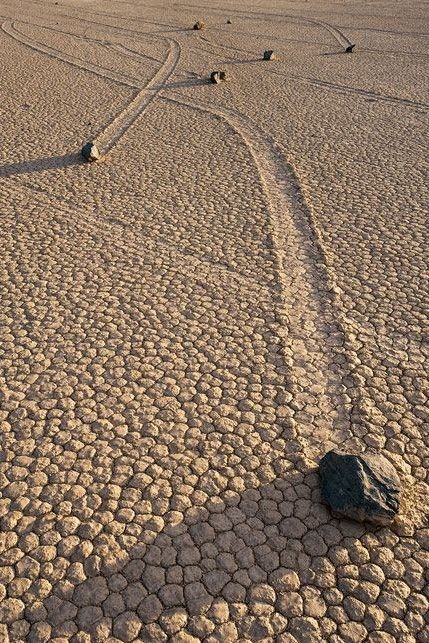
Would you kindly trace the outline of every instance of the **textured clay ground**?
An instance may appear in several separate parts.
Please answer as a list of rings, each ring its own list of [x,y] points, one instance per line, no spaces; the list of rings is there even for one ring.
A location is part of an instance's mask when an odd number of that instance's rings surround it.
[[[1,264],[0,641],[36,643],[248,641],[356,643],[428,643],[429,533],[427,511],[429,456],[428,407],[428,281],[427,172],[429,21],[425,2],[252,2],[189,4],[181,2],[4,0],[1,9]],[[404,487],[401,513],[391,528],[377,528],[332,518],[320,499],[317,460],[333,446],[381,450],[399,470]],[[107,153],[98,164],[84,164],[76,153],[91,138]],[[215,69],[227,70],[228,81],[217,86],[206,82]],[[263,49],[275,49],[277,60],[261,61]],[[198,18],[207,21],[204,32],[190,29]],[[357,43],[354,54],[342,53],[351,41]]]

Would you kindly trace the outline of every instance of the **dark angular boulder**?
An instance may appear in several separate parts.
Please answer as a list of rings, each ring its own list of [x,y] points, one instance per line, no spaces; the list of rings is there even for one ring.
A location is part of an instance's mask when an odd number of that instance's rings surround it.
[[[366,521],[381,525],[386,525],[390,523],[398,512],[400,503],[400,480],[392,464],[380,454],[368,453],[357,455],[349,454],[333,449],[324,455],[319,464],[319,471],[322,496],[335,514],[361,522]]]
[[[99,151],[97,147],[92,142],[88,142],[82,147],[81,154],[86,161],[91,162],[97,161],[100,157],[101,156]]]
[[[272,50],[266,50],[265,52],[264,50],[263,59],[266,60],[274,60],[275,58],[274,51]]]
[[[221,82],[226,81],[226,72],[224,71],[215,71],[211,73],[210,80],[213,83],[217,84]]]

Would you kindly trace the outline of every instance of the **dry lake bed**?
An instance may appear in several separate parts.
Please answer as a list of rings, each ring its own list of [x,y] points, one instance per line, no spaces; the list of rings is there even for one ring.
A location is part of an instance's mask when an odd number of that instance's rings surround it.
[[[351,643],[429,642],[429,444],[428,379],[429,367],[428,226],[429,4],[423,1],[199,1],[4,0],[1,5],[0,181],[0,643],[198,642]],[[380,453],[395,467],[402,485],[400,512],[387,527],[357,522],[333,515],[321,496],[318,463],[327,451],[340,448],[352,453]],[[79,152],[87,141],[98,147],[100,159],[88,164]]]

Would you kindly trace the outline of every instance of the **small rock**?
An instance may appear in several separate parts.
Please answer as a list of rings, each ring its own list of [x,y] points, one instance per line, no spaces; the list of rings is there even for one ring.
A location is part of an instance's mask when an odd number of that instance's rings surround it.
[[[230,19],[227,19],[227,24],[232,24],[232,23]]]
[[[226,80],[226,72],[224,71],[215,71],[211,73],[210,80],[212,83],[217,84]]]
[[[352,53],[355,46],[355,44],[352,44],[348,45],[345,49],[345,53]]]
[[[333,450],[327,453],[320,462],[319,468],[322,496],[334,513],[362,522],[367,521],[377,524],[386,525],[392,521],[399,509],[400,499],[400,480],[394,468],[388,460],[379,454],[371,453],[359,455],[348,454]]]
[[[206,25],[205,22],[200,20],[195,23],[193,27],[194,30],[201,30],[205,29]]]
[[[92,142],[88,142],[82,147],[81,154],[86,161],[91,162],[97,161],[100,157],[101,155],[97,147]]]
[[[274,60],[275,58],[274,51],[272,50],[266,50],[265,52],[264,50],[263,59],[266,60]]]

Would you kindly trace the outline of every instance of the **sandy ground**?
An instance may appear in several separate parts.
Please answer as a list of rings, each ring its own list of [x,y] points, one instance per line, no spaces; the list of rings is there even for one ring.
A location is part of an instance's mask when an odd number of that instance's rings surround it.
[[[17,642],[222,641],[425,643],[429,640],[428,415],[428,270],[427,181],[429,18],[426,2],[267,2],[164,2],[4,0],[1,7],[1,267],[0,640]],[[391,528],[377,528],[332,518],[320,499],[317,460],[334,446],[381,450],[396,466],[405,485],[401,513]],[[106,154],[97,164],[83,164],[77,153],[83,143],[93,138]],[[216,69],[227,70],[228,82],[211,86],[206,79]],[[262,62],[262,51],[274,48],[278,60]],[[202,33],[189,29],[198,18],[208,23]],[[357,43],[354,54],[342,53],[349,43]]]

